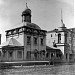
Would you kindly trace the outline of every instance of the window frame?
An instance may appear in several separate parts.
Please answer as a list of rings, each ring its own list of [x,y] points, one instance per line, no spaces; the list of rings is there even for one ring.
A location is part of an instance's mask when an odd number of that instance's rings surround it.
[[[22,52],[23,51],[19,50],[17,52],[17,57],[18,59],[22,59]],[[19,54],[21,51],[21,55]],[[19,57],[19,55],[20,55],[20,56]]]
[[[9,57],[13,57],[13,51],[8,51],[9,55]]]
[[[6,51],[3,51],[3,57],[7,56],[6,55]]]
[[[59,32],[58,37],[58,43],[61,43],[61,34]]]
[[[52,38],[52,33],[51,36]]]
[[[31,43],[31,36],[27,36],[27,45],[30,45]]]
[[[34,37],[34,45],[37,45],[37,37]]]
[[[41,38],[41,42],[40,40],[42,46],[43,44],[44,46],[44,38]]]

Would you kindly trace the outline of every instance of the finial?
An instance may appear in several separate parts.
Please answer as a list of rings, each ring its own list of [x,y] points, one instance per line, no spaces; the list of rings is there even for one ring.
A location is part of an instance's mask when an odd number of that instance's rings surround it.
[[[26,8],[28,8],[27,3],[26,1]]]
[[[63,23],[62,11],[62,7],[61,10],[61,22]]]
[[[61,21],[62,27],[64,27],[63,18],[62,11],[62,7],[61,10]]]

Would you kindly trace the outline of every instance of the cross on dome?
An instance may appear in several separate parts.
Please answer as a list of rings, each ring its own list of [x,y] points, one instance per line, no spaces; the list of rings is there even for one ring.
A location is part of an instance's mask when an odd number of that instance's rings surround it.
[[[61,7],[61,21],[62,27],[65,27],[65,25],[63,21],[62,9]]]
[[[26,9],[28,9],[27,2],[26,3]]]
[[[24,11],[22,13],[22,22],[31,22],[31,9],[28,8],[27,3],[26,1],[26,7]]]

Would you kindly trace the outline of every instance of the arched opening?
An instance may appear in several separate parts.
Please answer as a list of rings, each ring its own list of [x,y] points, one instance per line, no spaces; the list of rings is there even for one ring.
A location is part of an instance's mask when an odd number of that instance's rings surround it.
[[[61,43],[61,34],[58,34],[58,43]]]

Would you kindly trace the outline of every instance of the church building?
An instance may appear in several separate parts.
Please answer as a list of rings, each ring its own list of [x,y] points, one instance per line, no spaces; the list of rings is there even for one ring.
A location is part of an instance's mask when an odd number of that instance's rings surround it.
[[[31,11],[28,7],[26,2],[26,7],[24,11],[22,13],[22,26],[12,29],[8,30],[6,30],[6,42],[2,44],[2,55],[3,53],[2,57],[2,61],[22,61],[20,60],[24,61],[22,60],[28,60],[26,61],[31,60],[44,60],[45,58],[46,44],[46,31],[41,29],[39,26],[33,23],[31,23]]]

